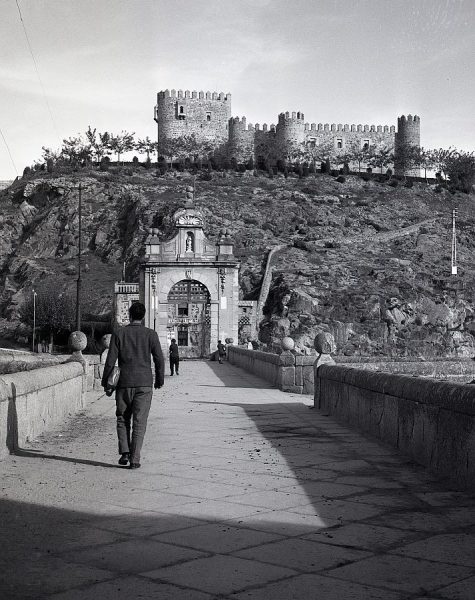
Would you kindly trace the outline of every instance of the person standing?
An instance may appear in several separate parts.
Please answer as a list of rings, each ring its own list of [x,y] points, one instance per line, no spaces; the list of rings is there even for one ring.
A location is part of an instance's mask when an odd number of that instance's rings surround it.
[[[173,377],[175,369],[176,375],[179,375],[179,349],[175,338],[172,338],[169,350],[170,373]]]
[[[222,340],[218,340],[217,349],[218,347],[218,360],[221,365],[226,356],[226,349],[225,345],[220,341]]]
[[[110,391],[108,380],[117,359],[120,373],[116,389],[116,410],[118,443],[120,456],[119,465],[128,465],[130,469],[140,468],[140,457],[152,398],[153,388],[160,389],[164,382],[164,359],[157,333],[152,329],[145,327],[142,323],[146,310],[142,303],[134,302],[129,309],[130,324],[117,330],[112,336],[101,383],[106,392]],[[151,365],[151,356],[154,362],[155,376],[153,381]]]

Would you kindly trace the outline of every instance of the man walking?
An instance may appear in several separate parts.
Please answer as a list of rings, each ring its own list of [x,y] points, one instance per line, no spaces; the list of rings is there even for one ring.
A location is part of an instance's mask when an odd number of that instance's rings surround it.
[[[158,389],[162,387],[164,382],[164,360],[159,340],[156,332],[149,328],[144,327],[142,323],[146,310],[144,304],[135,301],[129,308],[130,325],[117,330],[112,336],[102,378],[102,385],[106,391],[110,390],[107,380],[117,360],[120,371],[116,392],[116,405],[117,431],[120,457],[119,464],[124,466],[128,464],[130,469],[140,468],[140,455],[146,429],[153,391],[152,386]],[[155,381],[153,382],[151,363],[152,356],[155,368]]]
[[[169,350],[170,373],[173,377],[175,369],[176,375],[179,375],[179,351],[177,343],[175,338],[173,338],[170,345]]]

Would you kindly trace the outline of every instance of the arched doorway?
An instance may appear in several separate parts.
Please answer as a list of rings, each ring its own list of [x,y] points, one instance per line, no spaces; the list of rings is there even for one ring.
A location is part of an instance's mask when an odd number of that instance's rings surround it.
[[[194,358],[207,357],[210,352],[211,323],[210,314],[210,294],[207,287],[197,280],[187,279],[178,282],[172,287],[168,295],[168,312],[167,335],[168,341],[175,338],[179,347],[181,358]]]

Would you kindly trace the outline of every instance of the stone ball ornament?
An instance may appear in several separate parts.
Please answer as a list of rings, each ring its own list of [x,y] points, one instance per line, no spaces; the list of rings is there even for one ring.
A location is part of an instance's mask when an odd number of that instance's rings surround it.
[[[232,344],[234,343],[234,339],[232,338],[225,338],[225,343],[228,344]]]
[[[82,351],[86,349],[87,343],[87,337],[83,332],[79,331],[75,331],[70,334],[68,341],[71,350],[76,351]]]
[[[290,337],[286,336],[282,340],[281,344],[284,351],[290,351],[294,350],[295,346],[295,344],[294,340]]]
[[[332,334],[325,332],[321,332],[316,335],[314,341],[314,347],[318,354],[330,354],[334,349],[334,339]]]
[[[113,334],[106,334],[102,336],[101,340],[102,346],[105,348],[103,349],[107,349],[110,347],[110,343],[112,335]]]

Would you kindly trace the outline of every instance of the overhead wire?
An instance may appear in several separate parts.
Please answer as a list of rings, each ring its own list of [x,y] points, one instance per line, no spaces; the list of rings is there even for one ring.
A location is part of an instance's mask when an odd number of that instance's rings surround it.
[[[15,171],[17,178],[19,174],[14,161],[9,147],[5,137],[1,128],[0,129],[0,133],[7,150],[8,153],[12,164]]]
[[[15,0],[18,11],[30,54],[32,58],[35,69],[37,76],[42,92],[43,97],[49,113],[53,126],[56,136],[58,139],[60,138],[56,124],[46,92],[42,81],[37,63],[33,51],[26,28],[22,15],[18,0]]]

